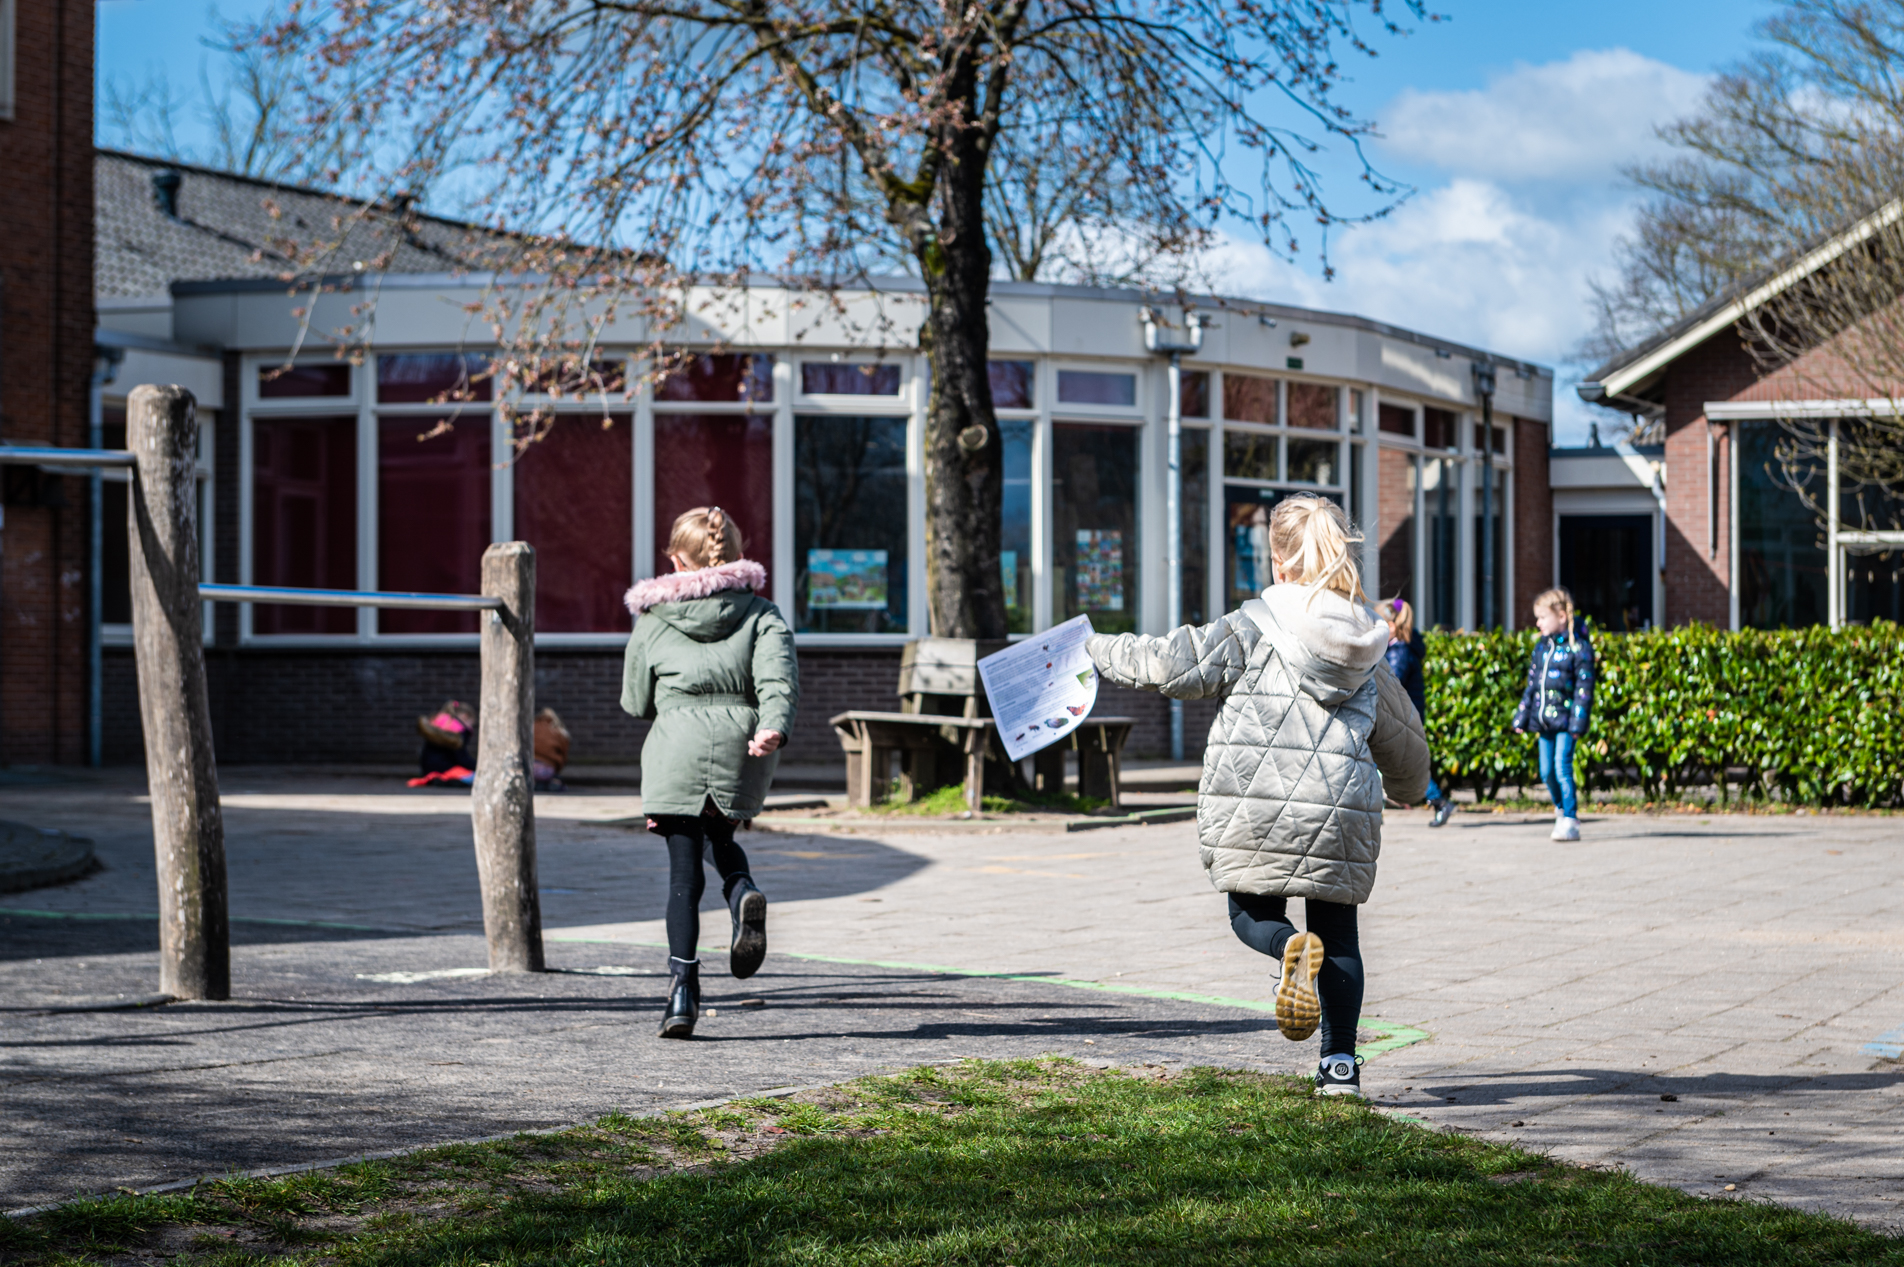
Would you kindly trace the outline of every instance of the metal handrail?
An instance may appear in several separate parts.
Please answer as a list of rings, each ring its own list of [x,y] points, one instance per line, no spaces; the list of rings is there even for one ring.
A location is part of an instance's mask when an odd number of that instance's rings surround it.
[[[199,596],[206,600],[280,604],[444,610],[495,610],[504,607],[501,597],[481,595],[335,590],[227,584],[200,584]]]
[[[77,449],[38,446],[22,446],[0,445],[0,464],[37,465],[53,470],[65,469],[88,470],[98,467],[134,467],[137,462],[137,454],[126,450]]]

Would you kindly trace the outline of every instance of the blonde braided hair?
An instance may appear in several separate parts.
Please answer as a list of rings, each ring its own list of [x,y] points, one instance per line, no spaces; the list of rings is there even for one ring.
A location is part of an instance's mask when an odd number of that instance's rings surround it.
[[[719,506],[693,508],[679,515],[672,525],[667,553],[680,558],[695,568],[705,568],[743,558],[744,542],[741,530]]]

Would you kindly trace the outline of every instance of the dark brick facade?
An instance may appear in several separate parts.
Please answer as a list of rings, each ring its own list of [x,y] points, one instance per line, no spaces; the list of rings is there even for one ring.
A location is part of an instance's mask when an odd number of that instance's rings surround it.
[[[1665,625],[1702,622],[1725,628],[1730,622],[1730,428],[1714,427],[1712,460],[1717,464],[1719,479],[1709,480],[1708,437],[1705,403],[1746,395],[1760,379],[1759,370],[1734,329],[1728,329],[1676,358],[1667,372],[1664,388],[1666,439],[1666,490]],[[1717,484],[1718,512],[1715,551],[1708,489]]]
[[[1553,554],[1553,519],[1549,464],[1549,426],[1536,420],[1515,417],[1513,447],[1515,462],[1513,471],[1515,515],[1508,547],[1512,557],[1515,608],[1503,623],[1509,628],[1532,627],[1531,599],[1555,584],[1556,569]]]
[[[0,439],[14,444],[82,445],[86,442],[92,349],[93,134],[93,5],[90,0],[17,0],[15,8],[15,114],[0,125],[0,169],[7,171],[8,195],[0,200]],[[87,481],[46,477],[28,468],[5,468],[5,525],[0,531],[0,763],[77,762],[85,757]]]

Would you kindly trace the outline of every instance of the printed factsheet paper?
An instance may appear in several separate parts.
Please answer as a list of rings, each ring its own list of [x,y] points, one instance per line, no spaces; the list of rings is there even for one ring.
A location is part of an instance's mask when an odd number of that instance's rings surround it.
[[[1098,693],[1098,676],[1084,646],[1094,631],[1087,616],[1081,615],[978,661],[979,672],[1008,757],[1014,762],[1050,745],[1076,728],[1092,710]]]

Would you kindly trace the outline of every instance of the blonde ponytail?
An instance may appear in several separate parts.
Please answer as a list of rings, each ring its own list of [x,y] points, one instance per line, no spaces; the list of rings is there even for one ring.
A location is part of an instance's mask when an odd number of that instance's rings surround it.
[[[1351,547],[1363,543],[1363,535],[1354,529],[1342,508],[1328,498],[1306,493],[1287,498],[1277,504],[1270,516],[1270,547],[1276,563],[1291,581],[1319,591],[1332,590],[1354,601],[1367,603]]]
[[[741,530],[719,506],[694,508],[679,515],[672,526],[667,551],[697,569],[734,561],[743,557],[744,542]]]

